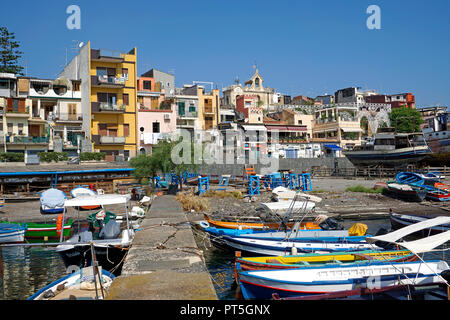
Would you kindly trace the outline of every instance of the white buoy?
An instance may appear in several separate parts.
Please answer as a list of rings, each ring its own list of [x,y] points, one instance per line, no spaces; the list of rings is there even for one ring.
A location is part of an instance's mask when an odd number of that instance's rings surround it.
[[[291,255],[297,255],[297,249],[294,245],[291,250]]]

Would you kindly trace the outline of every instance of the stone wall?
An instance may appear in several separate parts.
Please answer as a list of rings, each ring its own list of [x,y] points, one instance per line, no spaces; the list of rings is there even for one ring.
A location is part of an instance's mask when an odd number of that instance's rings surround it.
[[[313,168],[321,167],[342,169],[343,168],[354,168],[353,164],[346,158],[300,158],[296,159],[278,159],[278,170],[270,170],[270,164],[267,165],[259,164],[254,165],[257,175],[280,170],[292,170],[297,173],[304,171],[309,171]],[[199,174],[212,175],[243,175],[244,171],[244,164],[212,164],[210,165],[203,165],[198,171]]]

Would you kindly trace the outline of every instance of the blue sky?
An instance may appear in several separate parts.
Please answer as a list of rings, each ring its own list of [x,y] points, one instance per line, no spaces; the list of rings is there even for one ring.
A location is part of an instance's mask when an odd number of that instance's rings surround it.
[[[139,75],[152,68],[175,72],[177,86],[194,81],[212,81],[220,88],[232,84],[237,76],[243,83],[251,77],[256,62],[265,84],[284,94],[314,96],[325,93],[332,94],[338,89],[353,86],[376,90],[381,93],[414,92],[418,106],[450,105],[450,0],[419,1],[413,0],[349,0],[285,1],[247,0],[209,1],[203,0],[181,1],[132,1],[101,0],[91,1],[41,0],[19,5],[13,1],[2,2],[0,13],[0,26],[7,26],[20,42],[29,76],[55,78],[65,64],[67,48],[69,60],[73,55],[74,40],[86,42],[90,40],[92,47],[128,51],[136,46],[138,50],[138,69]],[[81,30],[66,29],[66,7],[76,3],[81,9]],[[381,8],[381,30],[370,30],[366,27],[367,7],[374,4]]]

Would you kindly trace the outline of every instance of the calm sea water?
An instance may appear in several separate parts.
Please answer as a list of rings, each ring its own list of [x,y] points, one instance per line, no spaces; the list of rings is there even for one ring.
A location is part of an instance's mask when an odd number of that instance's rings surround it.
[[[30,247],[1,247],[0,280],[0,300],[23,300],[48,284],[60,278],[66,274],[66,269],[61,258],[54,248]],[[236,286],[234,279],[234,253],[221,250],[212,247],[204,251],[207,267],[211,275],[219,299],[224,300],[230,300],[235,299]],[[379,219],[375,220],[351,221],[343,221],[344,228],[349,228],[356,222],[363,223],[368,226],[368,233],[373,235],[381,228],[390,229],[390,224],[389,219]],[[448,253],[432,253],[425,256],[428,259],[443,259],[450,262],[450,258]]]

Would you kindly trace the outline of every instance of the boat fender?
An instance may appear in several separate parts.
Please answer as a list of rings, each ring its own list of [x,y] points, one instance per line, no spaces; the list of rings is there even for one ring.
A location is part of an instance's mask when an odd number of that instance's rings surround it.
[[[63,214],[60,214],[57,219],[56,228],[57,235],[60,236],[63,228]]]
[[[297,255],[297,249],[294,245],[291,250],[291,255]]]

